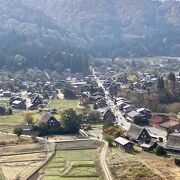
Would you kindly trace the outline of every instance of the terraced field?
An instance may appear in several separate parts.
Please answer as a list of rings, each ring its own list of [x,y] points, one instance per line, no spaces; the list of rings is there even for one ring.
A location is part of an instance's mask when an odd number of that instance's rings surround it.
[[[44,162],[51,154],[51,145],[46,143],[44,144],[43,142],[39,143],[33,143],[32,141],[30,142],[31,137],[30,139],[24,142],[19,142],[19,144],[15,144],[7,145],[0,146],[0,180],[2,180],[4,176],[5,178],[3,179],[13,180],[17,178],[24,179],[33,173],[37,168],[41,166]],[[11,139],[9,136],[11,135],[8,135],[7,139]],[[5,139],[5,135],[3,135],[4,140]],[[13,140],[14,136],[12,136]]]
[[[71,149],[62,149],[57,148],[56,154],[43,170],[43,173],[40,174],[43,176],[43,180],[91,180],[95,180],[99,179],[99,175],[100,175],[97,169],[97,165],[96,162],[98,153],[98,149]],[[68,142],[68,146],[69,148],[69,144]]]

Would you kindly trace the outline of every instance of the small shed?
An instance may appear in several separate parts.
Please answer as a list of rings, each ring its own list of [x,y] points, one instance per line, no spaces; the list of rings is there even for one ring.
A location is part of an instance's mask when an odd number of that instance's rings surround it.
[[[144,143],[139,146],[143,148],[141,149],[144,151],[151,151],[155,148],[157,147],[157,143],[155,142],[150,142],[149,144],[145,143]]]
[[[119,137],[114,140],[116,144],[116,146],[125,151],[126,152],[131,153],[133,150],[133,143],[130,141],[122,137]]]

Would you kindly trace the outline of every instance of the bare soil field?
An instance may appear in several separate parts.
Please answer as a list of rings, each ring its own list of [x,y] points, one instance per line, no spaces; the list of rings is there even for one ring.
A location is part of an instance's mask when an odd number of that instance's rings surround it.
[[[61,140],[67,141],[71,141],[77,139],[76,136],[72,135],[56,135],[52,136],[48,136],[48,140],[52,141],[50,140],[55,141],[63,141]]]
[[[46,144],[33,143],[29,143],[31,144],[18,144],[14,145],[0,146],[0,155],[6,155],[17,154],[28,153],[35,152],[39,151],[46,150],[45,145]]]
[[[109,165],[111,171],[115,179],[126,180],[126,179],[131,180],[137,179],[148,180],[165,180],[163,179],[170,180],[176,180],[180,179],[180,170],[170,159],[162,157],[159,157],[151,153],[144,152],[142,151],[136,154],[128,154],[117,148],[111,148],[111,150],[108,150],[107,155],[107,161]]]

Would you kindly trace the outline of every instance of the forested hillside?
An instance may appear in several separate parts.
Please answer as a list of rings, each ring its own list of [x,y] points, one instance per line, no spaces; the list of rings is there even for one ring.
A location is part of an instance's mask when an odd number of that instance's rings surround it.
[[[176,1],[164,1],[166,2],[147,0],[91,0],[0,0],[0,66],[5,65],[9,67],[12,63],[20,61],[18,60],[14,61],[15,56],[19,54],[25,58],[20,66],[32,66],[36,65],[43,68],[47,67],[54,69],[61,70],[68,66],[76,71],[86,70],[87,63],[80,63],[89,60],[89,54],[98,57],[114,57],[118,56],[133,57],[161,55],[176,56],[180,56],[180,2]],[[75,67],[73,61],[78,61],[82,66]],[[10,68],[17,68],[18,63]]]
[[[18,0],[0,0],[0,64],[2,68],[4,66],[14,71],[20,68],[31,67],[37,66],[42,69],[46,68],[53,69],[60,71],[64,70],[66,68],[71,68],[75,72],[82,71],[86,71],[88,66],[87,65],[89,56],[73,44],[67,33],[65,29],[59,25],[57,25],[54,19],[47,15],[41,9],[30,7]]]

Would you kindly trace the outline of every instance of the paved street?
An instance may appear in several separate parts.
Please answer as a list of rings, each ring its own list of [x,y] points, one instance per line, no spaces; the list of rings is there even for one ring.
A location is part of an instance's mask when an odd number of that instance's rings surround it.
[[[114,114],[115,114],[117,123],[126,130],[128,130],[131,124],[131,123],[126,121],[126,120],[122,115],[122,114],[119,109],[115,106],[114,102],[110,99],[108,91],[103,87],[103,82],[97,77],[95,72],[93,68],[92,71],[93,69],[93,74],[97,82],[99,87],[102,87],[105,93],[105,95],[106,101],[109,107]],[[166,138],[167,132],[163,130],[152,127],[146,127],[148,126],[144,127],[149,131],[150,134],[154,136],[161,137],[165,140],[166,140]]]

